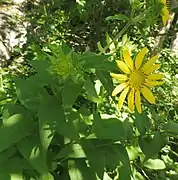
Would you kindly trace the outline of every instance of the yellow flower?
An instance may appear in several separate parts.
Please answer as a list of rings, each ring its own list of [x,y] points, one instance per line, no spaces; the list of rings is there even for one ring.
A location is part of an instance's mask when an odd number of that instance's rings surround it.
[[[171,17],[170,17],[168,8],[166,4],[166,0],[160,0],[160,1],[163,5],[162,10],[161,8],[161,13],[162,19],[164,26],[165,26],[167,22]]]
[[[156,59],[157,61],[158,55],[154,56],[150,59],[143,65],[142,64],[144,58],[147,52],[147,48],[143,48],[138,54],[136,57],[135,61],[133,61],[128,51],[126,49],[123,53],[124,62],[119,60],[117,62],[117,66],[125,73],[123,74],[117,74],[111,73],[111,76],[117,80],[120,84],[113,90],[112,95],[113,96],[115,96],[120,93],[120,95],[118,101],[118,106],[120,111],[122,107],[128,93],[128,106],[131,111],[134,111],[134,105],[135,105],[138,112],[140,113],[142,112],[141,103],[141,93],[147,101],[152,104],[156,103],[155,102],[155,98],[151,91],[149,87],[151,88],[155,86],[163,84],[163,81],[158,81],[156,80],[161,80],[164,76],[161,74],[156,74],[158,73],[152,74],[152,73],[160,67],[160,64],[155,64]]]

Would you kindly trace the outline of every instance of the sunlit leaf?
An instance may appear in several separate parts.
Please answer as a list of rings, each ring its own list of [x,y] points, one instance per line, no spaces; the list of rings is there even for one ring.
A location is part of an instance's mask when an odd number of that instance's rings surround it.
[[[147,160],[144,164],[144,166],[150,169],[155,170],[159,170],[167,168],[166,167],[166,166],[164,162],[165,161],[163,161],[159,159],[151,159]]]

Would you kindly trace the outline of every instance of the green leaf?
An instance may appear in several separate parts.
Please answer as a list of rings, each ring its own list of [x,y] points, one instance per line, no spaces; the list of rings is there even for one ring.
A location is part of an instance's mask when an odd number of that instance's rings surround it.
[[[14,143],[16,143],[22,139],[23,138],[27,136],[31,132],[33,128],[32,117],[30,117],[30,115],[24,111],[24,112],[17,114],[15,114],[7,119],[4,123],[0,128],[0,152],[6,149]]]
[[[66,121],[66,117],[65,116],[64,111],[62,108],[60,100],[55,96],[45,96],[41,104],[38,112],[38,116],[41,122],[45,122],[45,126],[49,126],[48,128],[53,132],[57,131],[58,133],[62,135],[70,138],[73,140],[78,141],[79,136],[77,131],[72,121]]]
[[[174,8],[171,10],[171,11],[175,13],[178,13],[178,7]]]
[[[49,126],[49,125],[44,119],[40,118],[39,119],[39,129],[40,141],[44,155],[46,158],[47,151],[51,141],[53,137],[53,133]]]
[[[99,79],[103,85],[104,87],[107,91],[109,95],[111,95],[113,90],[114,90],[113,82],[111,77],[109,73],[104,71],[98,70],[96,71],[96,75]]]
[[[117,14],[119,15],[110,16],[105,19],[107,20],[123,20],[130,21],[130,18],[122,14]]]
[[[127,172],[130,172],[130,165],[129,158],[124,146],[120,144],[113,144],[111,145],[106,143],[106,144],[102,146],[102,148],[105,152],[105,163],[108,168],[114,170],[121,164],[125,167],[126,170],[127,168]]]
[[[85,152],[84,151],[81,145],[79,144],[69,144],[67,145],[62,149],[60,151],[56,156],[55,159],[66,158],[86,158]]]
[[[54,180],[53,176],[49,173],[45,173],[45,174],[40,175],[39,180]]]
[[[167,168],[166,167],[166,166],[164,162],[165,161],[163,161],[159,159],[150,159],[146,161],[143,165],[148,168],[154,170],[159,170]]]
[[[92,140],[83,140],[81,141],[82,145],[82,146],[87,157],[89,161],[89,163],[93,171],[96,172],[96,173],[100,179],[104,179],[103,178],[105,163],[104,150],[103,150],[100,148],[96,146],[92,143]]]
[[[31,168],[27,161],[22,158],[20,158],[16,156],[16,157],[9,158],[9,159],[1,163],[0,164],[0,174],[13,174],[14,172],[14,174],[18,173],[16,174],[22,173],[23,170],[29,169]]]
[[[97,114],[95,112],[94,117],[94,132],[97,137],[103,139],[121,140],[122,140],[126,139],[127,135],[127,130],[125,128],[124,123],[120,121],[117,119],[111,118],[113,119],[101,119],[101,117]]]
[[[15,154],[17,150],[14,146],[12,146],[7,149],[1,152],[0,153],[0,163],[1,163],[7,160]]]
[[[149,130],[150,126],[151,125],[148,117],[144,111],[142,114],[136,113],[135,116],[134,122],[136,127],[137,127],[138,130],[141,136],[145,135],[145,133]]]
[[[84,159],[76,159],[75,161],[73,160],[69,160],[68,163],[69,172],[70,178],[76,180],[74,179],[79,180],[97,180],[96,176],[95,175],[92,171],[90,167],[88,167]]]
[[[119,180],[131,180],[131,172],[128,172],[128,169],[123,166],[118,169],[119,171]]]
[[[159,133],[161,132],[156,132],[155,131],[154,136],[151,140],[151,137],[144,138],[140,138],[139,141],[140,148],[141,148],[143,152],[146,156],[146,160],[147,159],[154,156],[156,154],[165,146],[166,142],[165,136],[161,134]]]
[[[9,174],[7,173],[1,173],[0,175],[0,179],[7,180],[11,180],[11,178]]]
[[[27,112],[27,111],[23,105],[19,104],[8,104],[4,106],[3,113],[3,122],[4,122],[11,116],[15,114],[17,114],[23,112]]]
[[[52,77],[50,73],[50,68],[51,64],[50,61],[46,60],[35,60],[33,61],[28,62],[33,65],[32,66],[35,68],[36,72],[37,70],[38,75],[36,75],[36,78],[38,78],[38,83],[43,84],[48,84],[52,81]]]
[[[24,180],[22,173],[17,173],[19,174],[15,173],[17,174],[11,174],[11,180]]]
[[[143,176],[138,172],[136,172],[135,175],[135,179],[138,180],[145,180],[144,176]]]
[[[38,79],[35,78],[38,76],[33,76],[33,77],[26,79],[20,79],[20,78],[15,80],[16,88],[17,95],[22,104],[27,108],[33,111],[37,111],[38,108],[41,100],[41,94],[42,94],[44,90],[43,85],[39,83]]]
[[[93,68],[99,70],[111,71],[115,71],[117,70],[117,66],[115,62],[108,61],[108,57],[109,59],[110,55],[98,55],[90,52],[85,54],[80,58],[81,65],[82,63],[83,68],[87,69],[91,69]]]
[[[85,87],[87,95],[87,98],[91,101],[98,103],[101,103],[102,101],[102,99],[98,97],[98,96],[95,89],[94,84],[91,80],[92,79],[88,78],[87,79],[85,83]]]
[[[62,44],[61,49],[63,53],[64,51],[64,55],[65,53],[66,55],[70,53],[71,51],[72,53],[72,50],[66,43],[62,42]]]
[[[17,147],[20,152],[29,162],[37,171],[41,174],[48,172],[48,168],[46,163],[46,159],[42,150],[41,150],[39,138],[35,136],[31,136],[24,139],[20,142],[17,145]]]
[[[83,82],[79,82],[77,83],[70,79],[67,79],[69,80],[65,83],[62,95],[62,101],[65,108],[67,108],[72,107],[72,106],[75,102],[78,96],[81,91],[83,84]]]
[[[139,152],[138,148],[137,148],[133,146],[127,146],[127,149],[126,147],[129,157],[130,161],[134,160],[139,156]]]
[[[170,133],[174,135],[178,135],[178,123],[171,121],[170,121],[164,125],[163,130],[166,132]]]
[[[122,145],[118,145],[119,158],[122,164],[119,169],[119,174],[121,175],[119,175],[121,180],[129,180],[131,179],[130,174],[131,176],[131,170],[129,158],[128,154],[125,147]]]

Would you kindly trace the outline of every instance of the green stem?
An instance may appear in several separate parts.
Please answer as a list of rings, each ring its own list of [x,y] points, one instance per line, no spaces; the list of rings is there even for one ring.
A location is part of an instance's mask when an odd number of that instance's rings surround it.
[[[121,37],[126,30],[130,27],[131,23],[129,21],[124,28],[119,32],[109,44],[106,45],[108,46],[105,46],[101,52],[98,54],[100,55],[104,53],[109,47],[112,43]]]

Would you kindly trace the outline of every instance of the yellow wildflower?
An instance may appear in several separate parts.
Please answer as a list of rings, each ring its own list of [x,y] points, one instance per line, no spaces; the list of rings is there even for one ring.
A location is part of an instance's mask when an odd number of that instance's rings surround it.
[[[120,111],[122,107],[124,102],[127,95],[128,93],[128,106],[131,111],[134,111],[134,105],[135,105],[138,112],[140,113],[142,112],[141,103],[141,93],[149,103],[154,104],[155,102],[155,98],[150,89],[149,88],[159,85],[163,84],[163,81],[158,81],[156,80],[160,80],[164,77],[163,76],[162,74],[156,74],[158,73],[152,74],[152,73],[160,67],[160,64],[155,64],[156,59],[157,61],[158,55],[153,56],[152,58],[147,61],[143,66],[142,64],[143,60],[147,52],[147,48],[143,48],[138,54],[136,57],[135,61],[133,61],[128,51],[126,49],[123,53],[123,54],[124,61],[117,60],[117,66],[125,73],[123,74],[117,74],[111,73],[111,76],[117,80],[120,84],[113,90],[112,95],[113,96],[115,96],[120,93],[120,95],[118,101],[118,106]]]

